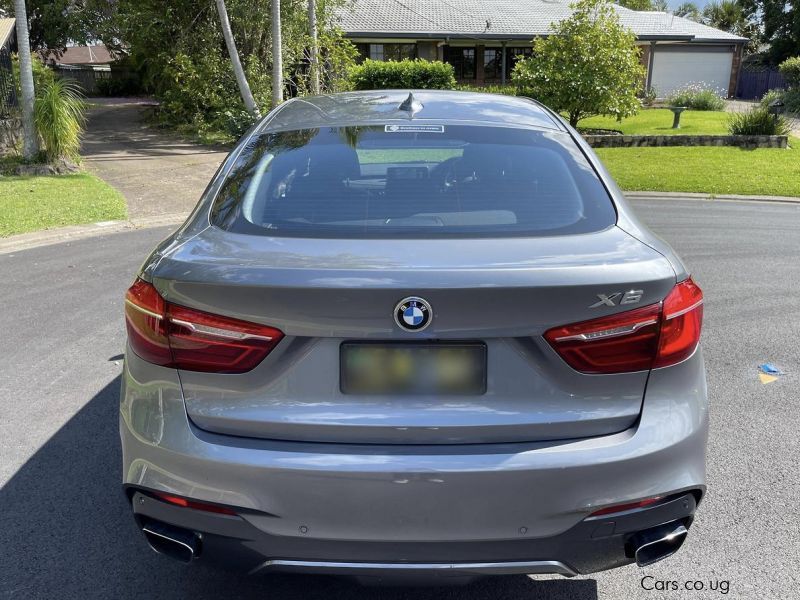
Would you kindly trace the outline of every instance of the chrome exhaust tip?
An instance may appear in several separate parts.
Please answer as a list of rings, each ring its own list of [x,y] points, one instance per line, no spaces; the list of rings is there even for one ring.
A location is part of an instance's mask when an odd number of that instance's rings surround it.
[[[157,522],[149,522],[141,528],[150,547],[156,552],[167,556],[184,563],[189,563],[198,556],[200,547],[200,537],[197,533],[184,529]]]
[[[634,556],[638,566],[645,567],[673,555],[683,544],[689,532],[681,521],[676,521],[637,533],[631,539],[631,545],[634,550]]]

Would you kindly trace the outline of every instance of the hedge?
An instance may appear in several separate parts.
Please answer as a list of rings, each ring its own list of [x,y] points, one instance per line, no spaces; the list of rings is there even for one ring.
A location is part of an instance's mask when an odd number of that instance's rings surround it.
[[[453,89],[456,85],[453,67],[449,64],[436,61],[417,60],[387,61],[368,60],[350,70],[348,80],[353,90],[398,89]]]

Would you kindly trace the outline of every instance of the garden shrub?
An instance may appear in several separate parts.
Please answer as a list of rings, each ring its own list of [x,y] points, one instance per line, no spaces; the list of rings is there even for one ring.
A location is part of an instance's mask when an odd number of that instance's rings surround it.
[[[742,113],[732,113],[728,119],[728,126],[729,132],[733,135],[788,135],[790,128],[788,123],[784,117],[771,114],[768,108],[761,106],[757,106],[750,111]]]
[[[796,87],[785,91],[783,98],[785,112],[793,113],[800,115],[800,87]]]
[[[789,86],[793,88],[800,88],[800,56],[789,58],[781,63],[778,68]]]
[[[514,96],[519,95],[519,91],[517,87],[513,85],[495,85],[477,86],[464,84],[466,85],[457,85],[454,89],[458,91],[462,91],[482,93],[490,93]]]
[[[453,67],[449,64],[436,61],[417,60],[387,61],[368,60],[350,69],[348,78],[351,88],[357,90],[392,89],[453,89],[456,85]]]
[[[759,102],[762,107],[766,107],[768,108],[771,103],[777,100],[783,101],[785,93],[785,89],[769,89],[762,97]]]
[[[693,83],[676,90],[675,90],[667,96],[667,103],[672,106],[680,106],[699,111],[720,111],[724,110],[725,104],[725,92],[714,90],[701,83]]]
[[[779,100],[784,103],[784,112],[791,113],[800,114],[800,87],[788,89],[776,89],[770,90],[764,95],[760,101],[760,105],[766,108],[774,101]]]
[[[63,79],[54,79],[36,90],[34,109],[34,119],[39,136],[42,140],[44,153],[50,162],[63,158],[78,159],[82,134],[85,123],[85,112],[86,106],[78,85],[71,81]]]

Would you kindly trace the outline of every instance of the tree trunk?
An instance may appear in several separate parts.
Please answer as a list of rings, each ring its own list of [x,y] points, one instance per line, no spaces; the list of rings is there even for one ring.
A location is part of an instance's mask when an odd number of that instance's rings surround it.
[[[283,77],[282,54],[281,29],[281,13],[280,0],[272,0],[272,21],[271,25],[272,31],[273,76],[272,77],[272,98],[273,108],[279,105],[283,100]]]
[[[20,68],[20,80],[23,122],[23,155],[26,160],[34,159],[39,151],[38,136],[34,120],[34,112],[35,94],[27,17],[25,0],[14,0],[17,40]]]
[[[250,113],[256,118],[260,118],[260,112],[253,96],[241,63],[233,36],[227,11],[225,0],[216,0],[216,4],[220,19],[223,34],[230,57],[242,99],[247,110]]]
[[[573,112],[575,113],[570,113],[569,118],[569,125],[576,129],[579,121],[582,115],[578,112]]]
[[[316,14],[316,0],[308,0],[308,8],[309,30],[311,40],[310,51],[310,74],[312,91],[315,95],[320,93],[320,75],[318,61],[319,54],[318,37]]]

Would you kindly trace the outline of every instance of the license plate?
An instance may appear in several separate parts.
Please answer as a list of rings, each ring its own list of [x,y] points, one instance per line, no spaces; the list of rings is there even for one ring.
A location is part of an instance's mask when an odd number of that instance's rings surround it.
[[[480,395],[486,392],[486,344],[472,342],[398,343],[344,342],[341,346],[340,354],[341,390],[344,394],[395,395]]]

